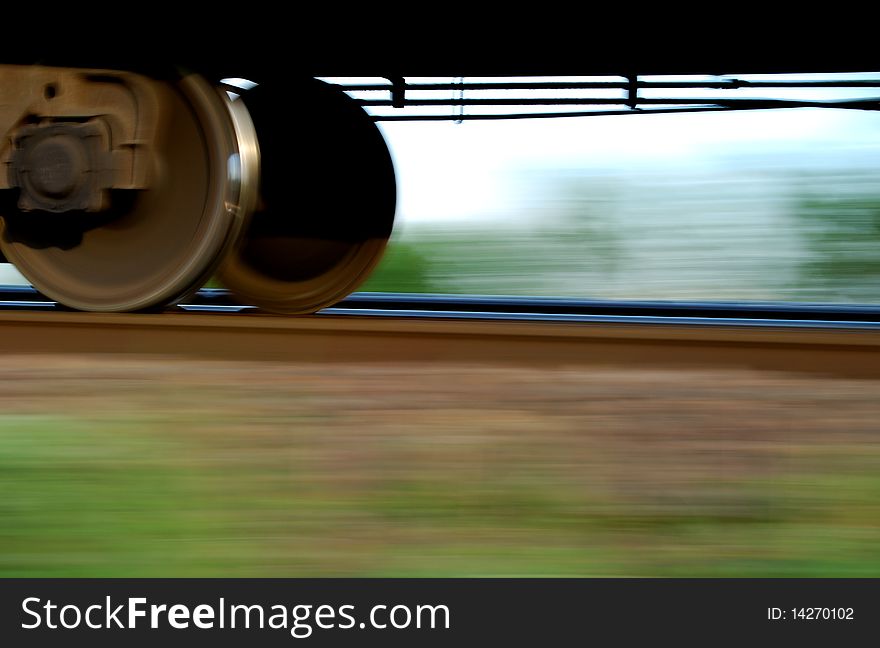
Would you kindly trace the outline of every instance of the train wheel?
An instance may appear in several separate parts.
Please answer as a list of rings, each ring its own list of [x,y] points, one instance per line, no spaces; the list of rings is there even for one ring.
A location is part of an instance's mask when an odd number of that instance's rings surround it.
[[[275,312],[292,314],[313,312],[343,299],[365,279],[379,261],[392,230],[396,201],[396,182],[390,154],[381,133],[367,114],[349,97],[325,83],[307,78],[299,86],[286,82],[263,82],[243,94],[259,138],[261,163],[260,196],[257,209],[243,238],[221,267],[219,279],[245,302]]]
[[[161,102],[161,126],[157,133],[154,152],[150,159],[153,181],[145,190],[114,190],[109,208],[102,211],[22,212],[7,204],[3,205],[0,244],[3,253],[39,291],[71,308],[93,311],[135,311],[167,305],[198,289],[217,267],[242,231],[255,202],[258,158],[255,134],[245,110],[195,74],[170,82],[155,82]]]

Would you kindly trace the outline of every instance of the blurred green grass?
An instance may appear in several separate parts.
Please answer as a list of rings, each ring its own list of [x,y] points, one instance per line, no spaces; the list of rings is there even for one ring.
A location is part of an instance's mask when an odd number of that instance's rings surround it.
[[[728,467],[740,450],[705,457],[706,471],[680,447],[681,423],[669,419],[668,449],[661,438],[648,439],[639,459],[627,456],[626,446],[608,449],[585,427],[582,439],[553,430],[567,409],[540,401],[548,427],[542,440],[541,418],[500,412],[501,422],[475,415],[471,426],[459,429],[449,416],[431,412],[383,427],[369,425],[334,439],[345,412],[315,402],[329,398],[326,388],[313,389],[311,397],[295,387],[267,395],[265,376],[249,391],[237,394],[232,383],[206,379],[190,385],[147,382],[132,396],[132,384],[117,390],[116,404],[101,413],[70,412],[69,402],[47,403],[44,412],[4,412],[0,422],[0,577],[270,576],[749,576],[772,577],[878,576],[880,566],[880,450],[870,435],[817,442],[813,433],[788,435],[772,461],[759,460],[741,470]],[[533,438],[519,438],[498,430],[533,426]],[[668,463],[675,477],[646,471]],[[760,443],[750,436],[738,442],[746,451]],[[232,413],[246,400],[252,409]]]

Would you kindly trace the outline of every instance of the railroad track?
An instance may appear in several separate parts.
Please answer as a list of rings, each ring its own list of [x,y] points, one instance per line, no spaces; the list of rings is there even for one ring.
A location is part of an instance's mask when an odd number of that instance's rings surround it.
[[[119,314],[82,313],[65,310],[30,288],[9,288],[0,292],[0,351],[38,353],[143,353],[220,358],[323,362],[396,362],[400,361],[658,367],[704,367],[731,366],[863,377],[880,377],[880,307],[766,303],[624,302],[454,296],[422,296],[362,293],[309,317],[271,316],[237,303],[223,290],[202,290],[182,306],[159,313]]]
[[[670,323],[702,325],[763,326],[773,323],[789,327],[880,328],[880,305],[794,303],[788,302],[746,302],[582,300],[566,298],[378,293],[355,293],[332,307],[323,309],[318,315],[403,316],[409,315],[426,318],[488,319],[597,322],[608,321],[666,324]],[[219,312],[236,312],[257,311],[255,307],[239,304],[229,292],[221,289],[202,289],[173,310]],[[21,286],[0,286],[0,310],[66,310],[31,287]]]

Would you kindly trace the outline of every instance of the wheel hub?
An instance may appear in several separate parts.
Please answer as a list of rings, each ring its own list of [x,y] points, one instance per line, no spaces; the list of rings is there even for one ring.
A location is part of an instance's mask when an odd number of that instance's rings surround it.
[[[106,128],[102,128],[98,120],[83,124],[63,123],[22,128],[15,139],[15,147],[10,160],[10,186],[20,188],[18,208],[23,211],[44,211],[56,213],[72,211],[100,211],[106,206],[108,190],[112,183],[112,170],[110,153],[107,145]]]

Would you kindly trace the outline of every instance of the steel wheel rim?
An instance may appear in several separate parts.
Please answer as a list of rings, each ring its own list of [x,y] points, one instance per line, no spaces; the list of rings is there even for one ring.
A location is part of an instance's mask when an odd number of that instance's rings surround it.
[[[254,99],[261,86],[243,94],[260,139],[262,165],[261,198],[248,230],[220,268],[219,277],[222,283],[245,302],[273,312],[292,314],[311,313],[341,300],[357,288],[369,275],[381,259],[392,230],[396,205],[396,181],[393,163],[382,133],[365,112],[344,94],[317,80],[306,80],[305,84],[312,91],[310,109],[300,120],[307,122],[308,131],[279,131],[271,95],[265,101],[269,107]],[[336,200],[329,181],[315,174],[302,181],[301,192],[314,192],[315,196],[294,193],[309,207],[288,210],[277,189],[286,181],[284,143],[297,152],[298,160],[326,170],[328,177],[342,176],[341,182],[351,185],[364,221],[360,222],[352,217],[345,200]],[[323,197],[332,204],[327,208],[320,202]],[[317,234],[314,220],[327,221],[317,227]],[[321,140],[321,129],[329,141]],[[265,236],[258,233],[265,226]]]
[[[125,204],[114,204],[114,214],[58,214],[54,222],[40,221],[26,222],[33,214],[7,215],[0,225],[0,246],[6,256],[39,291],[70,308],[91,311],[135,311],[168,305],[197,290],[212,273],[241,233],[254,206],[258,162],[255,133],[243,106],[230,101],[196,74],[162,86],[168,109],[158,141],[153,185],[147,190],[114,197]],[[53,224],[69,228],[72,240],[81,237],[73,246],[60,234],[49,229]]]

